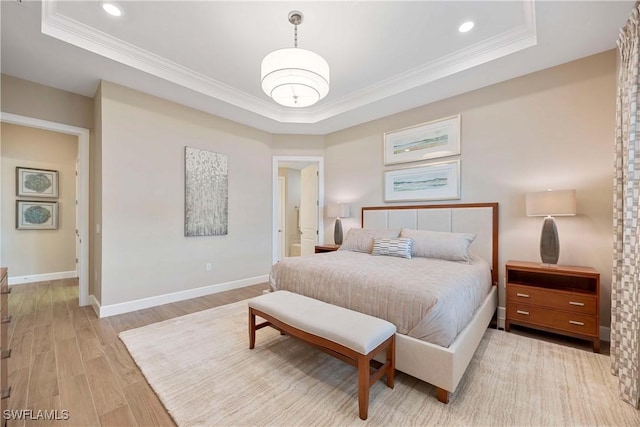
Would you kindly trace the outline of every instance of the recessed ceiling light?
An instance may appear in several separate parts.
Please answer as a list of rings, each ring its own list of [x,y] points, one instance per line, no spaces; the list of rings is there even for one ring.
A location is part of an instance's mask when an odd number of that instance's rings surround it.
[[[120,17],[123,13],[121,8],[113,3],[108,3],[104,2],[106,3],[102,3],[102,7],[105,12],[112,16],[116,17]]]
[[[474,25],[475,25],[474,22],[470,21],[467,21],[465,22],[459,26],[458,30],[462,33],[465,33],[473,29]]]

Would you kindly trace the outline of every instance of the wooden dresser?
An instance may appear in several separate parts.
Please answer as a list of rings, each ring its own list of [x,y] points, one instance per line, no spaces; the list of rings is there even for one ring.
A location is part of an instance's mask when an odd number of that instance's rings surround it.
[[[505,330],[509,331],[511,323],[592,341],[594,353],[600,351],[599,329],[599,296],[600,276],[597,271],[589,267],[555,265],[518,261],[508,261],[506,265],[506,313]]]
[[[8,346],[8,326],[11,321],[11,317],[8,312],[8,298],[10,291],[8,284],[8,272],[6,268],[0,268],[1,281],[0,284],[0,425],[4,426],[6,423],[3,416],[4,412],[7,408],[7,401],[10,396],[11,389],[8,384],[8,362],[11,352]]]

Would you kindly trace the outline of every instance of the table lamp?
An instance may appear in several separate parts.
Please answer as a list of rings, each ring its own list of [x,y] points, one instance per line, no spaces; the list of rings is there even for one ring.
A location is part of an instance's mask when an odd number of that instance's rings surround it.
[[[554,218],[554,216],[574,216],[576,213],[576,194],[575,190],[563,190],[557,191],[547,190],[547,191],[528,193],[526,195],[526,216],[545,216],[540,239],[540,253],[543,264],[557,264],[559,256],[559,241],[557,229]]]
[[[343,240],[343,232],[341,222],[341,218],[348,218],[350,215],[350,204],[335,203],[329,205],[327,213],[328,217],[336,218],[334,229],[334,243],[337,245],[341,245]]]

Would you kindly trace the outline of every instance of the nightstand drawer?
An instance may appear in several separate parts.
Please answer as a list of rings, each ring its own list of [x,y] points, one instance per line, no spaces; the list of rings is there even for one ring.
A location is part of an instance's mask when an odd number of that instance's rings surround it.
[[[509,284],[507,287],[507,300],[519,303],[524,303],[548,308],[552,308],[589,315],[597,315],[597,298],[593,295],[589,295],[571,292],[555,290],[549,290],[527,286]]]
[[[507,311],[507,315],[511,322],[518,323],[528,323],[535,325],[583,335],[598,336],[597,317],[559,311],[532,306],[525,304],[512,303],[508,305]]]

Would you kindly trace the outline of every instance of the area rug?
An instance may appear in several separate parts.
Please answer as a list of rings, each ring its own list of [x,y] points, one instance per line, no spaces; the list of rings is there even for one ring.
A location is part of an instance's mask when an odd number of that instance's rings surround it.
[[[380,380],[371,389],[368,421],[358,419],[357,376],[355,368],[269,328],[258,330],[255,350],[248,350],[247,303],[242,302],[195,313],[121,333],[120,337],[154,390],[179,426],[258,425],[282,426],[381,425],[387,426],[436,425],[533,425],[537,426],[596,425],[640,425],[640,412],[617,398],[615,379],[609,372],[609,357],[491,329],[487,331],[466,373],[447,406],[435,400],[435,387],[398,372],[394,389],[390,389]]]

